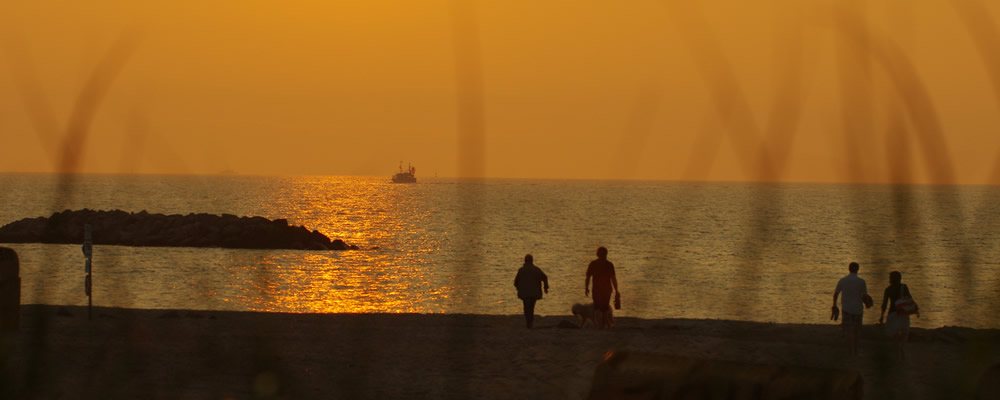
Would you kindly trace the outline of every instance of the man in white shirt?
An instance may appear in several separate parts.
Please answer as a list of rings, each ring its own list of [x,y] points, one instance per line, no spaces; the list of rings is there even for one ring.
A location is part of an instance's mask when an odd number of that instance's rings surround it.
[[[842,308],[841,312],[842,322],[842,326],[846,334],[851,355],[858,355],[858,344],[862,323],[863,312],[864,310],[863,297],[868,295],[867,286],[865,281],[857,275],[859,269],[859,265],[856,261],[849,264],[849,274],[838,281],[833,298],[833,308],[837,309],[837,300],[838,296],[842,291],[841,304]]]

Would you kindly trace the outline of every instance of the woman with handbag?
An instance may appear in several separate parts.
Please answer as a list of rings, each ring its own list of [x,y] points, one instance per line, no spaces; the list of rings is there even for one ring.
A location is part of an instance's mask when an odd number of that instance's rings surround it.
[[[882,312],[878,322],[882,325],[888,304],[888,318],[885,324],[886,333],[896,341],[898,354],[901,359],[904,355],[902,346],[907,342],[910,325],[910,314],[916,314],[919,318],[919,311],[916,304],[913,300],[911,294],[907,285],[901,283],[901,273],[897,271],[892,271],[889,276],[890,285],[884,291],[881,308]]]

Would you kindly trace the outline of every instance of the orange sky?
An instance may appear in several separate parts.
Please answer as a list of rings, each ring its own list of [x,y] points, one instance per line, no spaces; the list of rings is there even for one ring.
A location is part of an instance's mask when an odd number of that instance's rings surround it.
[[[971,25],[948,0],[706,1],[499,1],[480,1],[461,32],[478,38],[478,50],[455,41],[455,3],[448,0],[404,1],[65,1],[41,1],[0,3],[0,172],[56,172],[73,107],[92,76],[111,77],[83,141],[71,147],[82,149],[76,171],[92,173],[215,173],[229,169],[245,174],[390,175],[401,160],[414,163],[420,176],[464,176],[460,161],[460,141],[458,91],[459,62],[479,59],[483,116],[484,148],[477,161],[487,177],[686,180],[883,181],[1000,183],[991,173],[1000,154],[1000,103],[986,61],[969,29]],[[979,20],[1000,24],[1000,6],[965,0],[988,8]],[[106,56],[110,49],[127,49],[134,42],[133,52],[117,58]],[[120,66],[120,72],[93,73],[101,63]],[[988,44],[1000,37],[979,37]]]

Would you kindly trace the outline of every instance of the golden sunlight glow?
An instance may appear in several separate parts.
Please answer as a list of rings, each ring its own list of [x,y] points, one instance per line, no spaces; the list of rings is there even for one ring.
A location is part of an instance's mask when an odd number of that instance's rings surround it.
[[[476,9],[457,14],[452,1],[369,1],[205,2],[91,0],[82,2],[41,0],[0,2],[0,71],[14,79],[0,79],[1,172],[54,172],[67,162],[57,157],[62,146],[79,148],[72,164],[82,173],[237,174],[382,176],[402,160],[412,161],[427,176],[460,177],[463,154],[488,178],[624,179],[746,181],[1000,183],[1000,126],[994,27],[1000,19],[1000,7],[996,1],[696,1],[637,0],[615,5],[604,1],[476,2]],[[91,105],[94,113],[78,142],[61,143],[68,116]],[[475,110],[475,152],[463,147],[462,110]],[[103,83],[100,104],[76,104],[91,81]],[[463,77],[478,77],[470,88],[482,96],[464,97]]]
[[[285,260],[268,257],[250,260],[241,267],[243,273],[255,274],[254,279],[243,279],[250,294],[244,299],[252,309],[263,311],[287,310],[330,313],[395,312],[429,313],[446,311],[440,300],[448,299],[453,289],[428,275],[434,269],[424,257],[438,248],[438,243],[418,241],[431,239],[426,235],[419,235],[427,226],[430,211],[419,203],[420,197],[407,196],[406,190],[416,190],[416,187],[394,185],[383,179],[339,177],[298,177],[284,179],[286,184],[270,198],[258,202],[259,215],[272,216],[299,215],[299,219],[288,224],[306,226],[365,249],[361,251],[306,253]],[[416,237],[418,242],[403,241],[402,237]]]

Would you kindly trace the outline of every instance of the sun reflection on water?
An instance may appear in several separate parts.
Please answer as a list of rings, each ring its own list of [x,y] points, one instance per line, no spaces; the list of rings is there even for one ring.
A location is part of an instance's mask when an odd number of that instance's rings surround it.
[[[232,266],[235,273],[244,277],[233,281],[241,293],[237,301],[254,311],[279,311],[333,313],[389,312],[394,313],[424,313],[445,312],[439,301],[448,298],[449,287],[436,287],[428,276],[415,268],[402,267],[388,257],[357,254],[365,261],[351,262],[352,255],[305,254],[289,257],[278,255],[272,258]]]
[[[233,265],[248,279],[242,279],[245,294],[240,299],[249,308],[260,311],[283,311],[337,313],[389,312],[398,313],[430,313],[447,311],[440,301],[448,298],[453,289],[442,285],[427,272],[434,267],[427,257],[441,246],[425,234],[433,211],[416,192],[421,190],[420,185],[395,185],[385,180],[357,177],[290,177],[267,197],[262,197],[257,204],[257,214],[274,218],[287,217],[290,224],[306,226],[360,247],[362,251],[321,253],[305,252],[288,256],[276,255]]]

